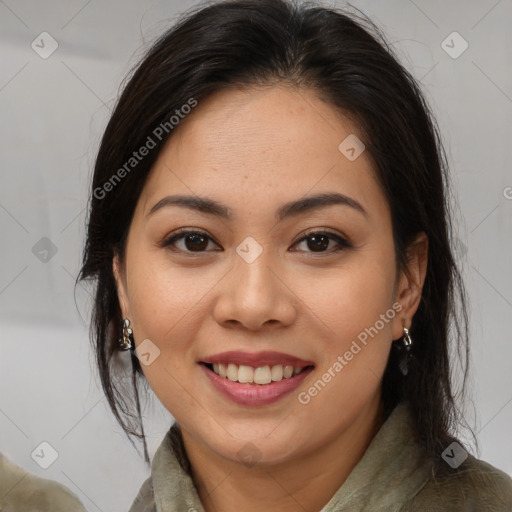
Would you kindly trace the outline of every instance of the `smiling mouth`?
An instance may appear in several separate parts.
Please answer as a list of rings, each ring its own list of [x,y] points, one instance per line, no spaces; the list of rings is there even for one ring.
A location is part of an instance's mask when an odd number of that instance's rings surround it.
[[[306,370],[314,368],[314,365],[301,366],[283,365],[268,365],[256,367],[231,363],[210,363],[202,362],[201,364],[220,377],[243,384],[266,385],[283,380],[292,379]]]

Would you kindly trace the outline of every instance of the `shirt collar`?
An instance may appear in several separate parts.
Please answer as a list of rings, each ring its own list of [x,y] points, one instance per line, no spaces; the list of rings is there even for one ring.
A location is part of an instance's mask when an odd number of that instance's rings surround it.
[[[408,501],[425,485],[432,470],[432,463],[426,458],[422,457],[422,450],[415,440],[412,421],[407,407],[400,403],[392,412],[375,436],[362,457],[344,482],[320,512],[361,512],[394,506],[400,509],[400,504]],[[178,424],[176,422],[166,435],[154,456],[152,466],[152,474],[154,498],[157,512],[177,512],[190,511],[204,512],[192,479],[189,474],[189,468]]]

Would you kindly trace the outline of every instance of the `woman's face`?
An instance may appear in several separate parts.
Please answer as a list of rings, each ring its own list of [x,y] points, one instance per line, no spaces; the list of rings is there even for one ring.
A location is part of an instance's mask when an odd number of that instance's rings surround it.
[[[123,316],[130,319],[144,374],[156,395],[190,437],[220,456],[235,461],[252,459],[272,463],[292,460],[331,442],[378,408],[381,382],[392,340],[403,335],[404,310],[400,311],[400,287],[396,275],[390,211],[384,194],[373,176],[369,156],[352,136],[362,137],[355,126],[310,91],[271,87],[248,91],[234,90],[219,92],[199,104],[179,126],[159,156],[142,191],[129,233],[124,266],[114,261]],[[208,211],[163,200],[169,196],[184,196],[217,204]],[[338,195],[338,201],[295,208],[289,206],[323,194]],[[176,231],[199,232],[203,235],[183,237],[165,245]]]

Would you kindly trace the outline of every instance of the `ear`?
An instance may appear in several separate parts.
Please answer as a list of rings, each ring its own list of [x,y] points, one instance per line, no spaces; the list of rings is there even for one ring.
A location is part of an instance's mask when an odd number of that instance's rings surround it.
[[[116,284],[118,299],[120,307],[122,318],[131,318],[129,309],[128,304],[127,288],[124,270],[117,253],[115,253],[113,260],[113,272]]]
[[[403,327],[410,328],[412,319],[418,308],[421,300],[423,286],[425,281],[428,259],[428,238],[424,232],[421,232],[409,246],[407,250],[407,265],[405,270],[400,275],[395,297],[395,300],[401,304],[402,308],[393,320],[393,339],[397,339],[403,336]]]

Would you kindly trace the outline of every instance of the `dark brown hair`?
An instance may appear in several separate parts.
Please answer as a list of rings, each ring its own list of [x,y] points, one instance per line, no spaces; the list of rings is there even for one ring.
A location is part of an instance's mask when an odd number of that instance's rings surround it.
[[[131,386],[127,388],[117,373],[118,363],[116,357],[121,318],[112,265],[115,252],[122,258],[134,210],[146,179],[163,145],[172,135],[169,119],[192,100],[200,102],[213,92],[230,87],[282,84],[313,89],[323,99],[356,121],[391,210],[397,269],[404,270],[407,260],[406,247],[419,232],[425,232],[429,240],[428,268],[420,305],[413,319],[410,331],[414,341],[414,357],[406,378],[398,370],[396,350],[391,351],[383,381],[382,393],[386,416],[398,402],[408,401],[416,426],[418,438],[428,454],[438,458],[451,439],[450,434],[460,422],[451,381],[449,354],[450,342],[457,348],[465,382],[467,372],[468,324],[464,286],[451,247],[453,241],[447,163],[437,126],[417,82],[401,64],[377,27],[363,15],[321,7],[309,2],[297,3],[285,0],[233,0],[198,6],[187,13],[154,43],[133,71],[120,96],[102,138],[96,160],[89,204],[87,234],[79,280],[93,279],[96,285],[91,334],[103,389],[113,412],[127,434],[143,439],[145,457],[148,461],[139,397],[139,380],[148,389],[137,358],[132,354]],[[154,146],[145,157],[126,168],[134,152],[146,144],[150,137]],[[154,130],[167,125],[168,130],[160,130],[158,138]]]

